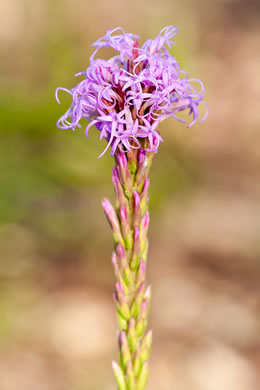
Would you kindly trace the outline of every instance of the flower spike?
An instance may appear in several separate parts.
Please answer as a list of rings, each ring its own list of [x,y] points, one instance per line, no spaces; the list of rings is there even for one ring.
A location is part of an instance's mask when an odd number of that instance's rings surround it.
[[[177,115],[186,109],[191,118],[186,127],[191,127],[199,118],[199,105],[205,105],[206,113],[202,120],[206,119],[208,112],[207,106],[203,99],[205,90],[201,80],[190,78],[186,71],[181,70],[177,61],[168,51],[175,43],[173,39],[179,30],[172,26],[167,26],[153,39],[149,39],[140,47],[137,35],[127,33],[121,28],[109,29],[105,35],[94,43],[95,50],[90,58],[90,65],[85,71],[75,74],[84,78],[71,90],[61,87],[56,89],[56,99],[60,105],[59,94],[62,90],[72,97],[72,104],[62,117],[57,122],[58,127],[65,130],[80,128],[82,123],[86,118],[85,134],[88,138],[90,129],[95,126],[100,133],[100,140],[105,139],[107,143],[101,157],[110,149],[110,154],[114,156],[115,164],[112,170],[112,181],[116,197],[115,208],[106,197],[101,203],[111,228],[114,242],[114,250],[112,256],[112,263],[116,280],[113,296],[116,309],[116,316],[119,330],[118,335],[119,361],[112,364],[118,390],[145,390],[149,371],[148,363],[152,344],[152,331],[147,331],[148,317],[151,300],[151,287],[146,283],[147,266],[149,215],[149,193],[150,181],[148,177],[153,158],[163,140],[158,130],[159,124],[165,119],[171,117],[181,122],[187,123]],[[99,49],[109,47],[117,51],[117,55],[107,60],[96,58]]]

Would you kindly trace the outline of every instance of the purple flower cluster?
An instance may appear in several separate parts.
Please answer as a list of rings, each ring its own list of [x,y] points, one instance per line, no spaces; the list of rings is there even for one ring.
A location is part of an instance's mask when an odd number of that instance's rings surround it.
[[[204,87],[201,81],[197,79],[190,79],[187,73],[181,70],[177,61],[169,52],[165,46],[171,47],[173,43],[172,38],[179,32],[174,26],[168,26],[163,29],[155,39],[149,39],[139,48],[138,36],[126,32],[121,28],[112,29],[108,30],[105,36],[96,41],[93,45],[96,49],[90,58],[90,65],[86,70],[75,75],[85,77],[77,86],[69,90],[65,88],[56,88],[56,98],[59,104],[58,94],[59,90],[64,90],[72,96],[72,104],[65,114],[58,120],[57,126],[62,129],[74,129],[80,127],[80,121],[83,117],[90,121],[85,133],[88,138],[89,129],[94,125],[100,132],[100,139],[104,138],[109,142],[100,157],[111,147],[111,155],[114,155],[118,147],[122,151],[127,151],[141,147],[141,139],[148,139],[147,151],[156,152],[162,139],[161,135],[156,130],[160,122],[169,117],[173,117],[180,121],[186,123],[175,114],[179,112],[188,109],[193,118],[188,127],[192,126],[198,119],[198,105],[203,102]],[[108,60],[94,58],[99,49],[109,47],[120,53]],[[197,82],[200,87],[199,93],[190,83]],[[206,119],[207,113],[202,120]]]

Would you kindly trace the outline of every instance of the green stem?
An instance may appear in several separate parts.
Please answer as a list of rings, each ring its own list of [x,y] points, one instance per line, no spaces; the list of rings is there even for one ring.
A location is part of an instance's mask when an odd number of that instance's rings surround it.
[[[113,362],[113,369],[117,382],[118,390],[145,390],[148,376],[148,367],[147,362],[151,351],[152,337],[151,332],[146,333],[151,294],[151,288],[146,286],[146,269],[148,242],[147,234],[149,222],[148,199],[148,189],[149,185],[148,174],[153,154],[140,149],[126,153],[119,152],[116,156],[116,163],[112,175],[116,198],[116,208],[115,212],[108,200],[103,201],[103,206],[113,232],[115,247],[112,259],[117,281],[114,295],[116,304],[119,330],[119,363]]]

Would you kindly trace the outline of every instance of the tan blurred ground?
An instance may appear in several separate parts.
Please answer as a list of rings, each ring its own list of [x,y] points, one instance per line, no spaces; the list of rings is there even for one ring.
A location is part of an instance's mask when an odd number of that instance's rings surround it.
[[[59,108],[53,98],[55,86],[72,87],[75,82],[73,75],[87,66],[92,42],[105,33],[107,28],[119,25],[145,39],[156,35],[163,26],[172,24],[180,28],[175,53],[181,64],[192,76],[203,80],[210,111],[208,121],[189,130],[173,121],[165,122],[161,129],[165,140],[154,162],[151,177],[151,214],[149,276],[153,291],[153,300],[150,325],[153,329],[154,339],[149,390],[256,390],[260,388],[260,111],[260,3],[256,0],[183,1],[161,0],[121,2],[55,0],[2,0],[0,31],[0,187],[0,390],[109,390],[115,388],[109,362],[116,356],[116,322],[114,316],[112,297],[114,279],[110,262],[112,239],[100,206],[102,196],[113,196],[110,182],[111,158],[95,159],[103,148],[94,132],[88,141],[80,131],[75,134],[61,132],[55,128],[55,122],[68,103],[65,97],[63,106]]]

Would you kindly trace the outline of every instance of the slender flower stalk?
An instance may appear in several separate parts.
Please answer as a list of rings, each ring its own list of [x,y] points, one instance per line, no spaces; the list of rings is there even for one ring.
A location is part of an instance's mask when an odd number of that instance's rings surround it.
[[[171,39],[179,32],[174,26],[168,26],[163,29],[156,38],[147,40],[140,48],[138,36],[127,33],[120,27],[109,31],[92,45],[96,48],[90,59],[90,67],[76,75],[85,77],[73,89],[57,88],[56,97],[59,104],[58,93],[60,89],[72,95],[72,105],[57,123],[58,128],[74,130],[81,127],[81,119],[87,119],[90,123],[86,126],[85,134],[88,138],[90,127],[95,126],[100,132],[100,139],[106,138],[107,144],[100,157],[110,148],[110,154],[115,158],[115,165],[112,171],[112,179],[116,200],[114,208],[107,198],[102,201],[103,208],[113,233],[114,247],[112,262],[116,278],[114,296],[119,330],[118,335],[119,357],[118,362],[113,361],[112,365],[117,384],[119,390],[145,390],[148,376],[148,361],[151,350],[152,340],[152,331],[146,332],[151,296],[151,287],[146,285],[149,215],[148,205],[149,199],[149,180],[148,176],[154,154],[158,151],[159,145],[163,140],[157,126],[166,118],[171,117],[185,123],[177,114],[187,109],[192,118],[187,127],[191,127],[198,119],[199,115],[198,107],[203,103],[206,107],[206,113],[202,121],[206,119],[209,110],[203,100],[204,86],[200,80],[189,77],[186,71],[180,70],[179,64],[166,47],[170,48],[175,43]],[[119,54],[107,60],[94,58],[99,49],[112,47]],[[194,82],[200,85],[200,92],[193,87]]]
[[[117,383],[119,389],[141,390],[145,388],[148,375],[147,361],[151,352],[152,336],[151,332],[146,333],[151,294],[151,287],[146,285],[146,269],[148,242],[147,233],[149,224],[148,195],[149,184],[148,175],[152,160],[153,154],[141,148],[127,153],[117,152],[115,156],[115,164],[112,177],[116,199],[116,208],[114,209],[108,200],[104,199],[102,203],[106,216],[113,232],[115,247],[112,257],[112,261],[117,281],[114,296],[117,312],[117,317],[119,329],[118,337],[119,353],[119,363],[113,362],[113,368]],[[131,162],[136,160],[135,169],[131,169]]]

